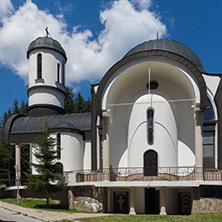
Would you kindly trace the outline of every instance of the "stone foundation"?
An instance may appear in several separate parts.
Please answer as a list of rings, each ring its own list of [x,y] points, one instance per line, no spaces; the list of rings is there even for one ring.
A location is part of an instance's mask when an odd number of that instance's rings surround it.
[[[80,211],[97,212],[101,212],[103,209],[103,192],[102,188],[97,188],[93,186],[85,186],[83,187],[70,187],[68,193],[69,209],[75,209]]]
[[[198,200],[193,200],[192,213],[192,214],[205,213],[215,213],[222,212],[222,199],[216,198],[201,198]]]

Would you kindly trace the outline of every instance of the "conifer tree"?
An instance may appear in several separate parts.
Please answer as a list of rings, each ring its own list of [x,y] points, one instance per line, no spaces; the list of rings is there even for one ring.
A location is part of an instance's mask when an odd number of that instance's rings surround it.
[[[17,100],[15,99],[13,102],[12,113],[14,114],[18,114],[19,112],[19,104]]]
[[[10,153],[9,154],[8,146],[5,146],[2,140],[2,134],[0,140],[1,140],[0,145],[0,161],[1,159],[0,164],[0,184],[7,184],[9,181],[9,171],[10,173],[9,169]]]
[[[49,198],[51,193],[57,192],[63,189],[66,184],[61,182],[60,182],[62,178],[60,165],[55,163],[57,159],[60,150],[55,148],[56,144],[56,140],[49,136],[49,128],[46,123],[45,129],[44,127],[43,132],[43,136],[36,138],[36,142],[39,146],[35,148],[34,155],[38,162],[37,164],[33,163],[29,164],[36,169],[37,175],[31,174],[27,174],[28,178],[28,188],[36,192],[44,193],[44,194],[46,198],[46,206],[48,209],[49,205]]]
[[[26,103],[23,99],[21,102],[21,105],[19,109],[19,113],[24,115],[27,116],[28,112],[27,113],[28,109],[28,106],[27,101]]]
[[[67,114],[70,114],[74,112],[74,99],[73,88],[69,87],[66,87],[66,95],[64,103],[65,111]]]
[[[74,101],[74,113],[84,113],[85,111],[85,102],[83,98],[79,92],[78,94]]]
[[[91,102],[89,96],[88,99],[85,103],[86,104],[85,107],[85,112],[91,112]]]

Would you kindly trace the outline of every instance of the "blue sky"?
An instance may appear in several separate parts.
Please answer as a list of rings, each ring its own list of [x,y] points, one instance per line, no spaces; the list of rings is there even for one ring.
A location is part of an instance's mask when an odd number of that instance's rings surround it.
[[[28,82],[28,61],[26,58],[26,52],[30,42],[40,36],[45,36],[44,27],[49,26],[50,36],[58,40],[62,45],[66,51],[68,59],[66,70],[66,85],[73,87],[75,93],[81,92],[86,100],[90,94],[90,85],[99,82],[105,72],[129,50],[141,42],[156,38],[156,33],[158,29],[160,38],[167,38],[176,40],[182,42],[191,48],[200,58],[207,72],[212,73],[222,73],[221,59],[222,40],[221,42],[222,28],[221,24],[222,18],[222,0],[148,0],[118,0],[114,1],[106,0],[32,0],[0,0],[0,73],[1,77],[0,98],[0,115],[11,107],[14,99],[27,101],[26,86]]]

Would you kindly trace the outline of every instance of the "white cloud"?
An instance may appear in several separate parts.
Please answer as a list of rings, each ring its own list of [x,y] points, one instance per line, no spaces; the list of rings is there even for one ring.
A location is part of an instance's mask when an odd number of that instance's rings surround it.
[[[151,0],[132,0],[132,3],[137,6],[140,8],[138,9],[145,10],[143,9],[148,9],[149,6],[150,8],[151,2],[152,4]]]
[[[28,1],[10,16],[4,18],[0,32],[0,63],[11,68],[20,76],[27,81],[28,73],[28,63],[25,53],[30,42],[39,36],[45,36],[44,28],[47,26],[49,27],[50,36],[58,40],[64,48],[68,57],[67,68],[66,66],[67,79],[69,83],[84,80],[95,81],[102,77],[109,67],[121,58],[129,49],[142,42],[147,40],[156,38],[156,32],[158,31],[160,37],[166,34],[166,27],[154,13],[146,9],[151,4],[151,0],[135,0],[131,1],[125,0],[120,0],[114,1],[110,8],[105,9],[100,12],[100,21],[104,25],[104,29],[99,33],[98,38],[91,40],[93,35],[92,31],[88,30],[79,31],[79,27],[73,27],[73,31],[68,33],[66,24],[63,16],[59,17],[54,16],[47,11],[40,10],[31,0],[26,0]],[[135,9],[140,1],[140,9]]]
[[[12,12],[13,14],[14,9],[13,5],[12,5],[10,0],[1,0],[0,3],[0,21],[1,23],[5,16],[9,16]]]

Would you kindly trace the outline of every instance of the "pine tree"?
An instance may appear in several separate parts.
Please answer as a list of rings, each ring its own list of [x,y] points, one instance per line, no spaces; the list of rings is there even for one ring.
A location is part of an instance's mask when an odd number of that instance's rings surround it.
[[[65,112],[68,114],[70,114],[74,112],[74,99],[73,88],[70,87],[66,87],[66,97],[64,102]]]
[[[22,114],[26,116],[28,115],[28,103],[23,100],[21,101],[21,105],[19,109],[19,113]]]
[[[8,149],[8,147],[4,145],[2,141],[2,137],[1,136],[0,151],[0,161],[1,159],[0,164],[0,184],[7,184],[9,180],[9,171],[10,173],[8,165],[10,160],[10,152],[9,154],[7,147]]]
[[[31,166],[33,166],[38,174],[36,175],[31,174],[27,174],[28,178],[28,188],[36,192],[44,193],[44,194],[46,198],[46,206],[48,209],[49,205],[49,198],[51,193],[57,192],[63,189],[66,184],[64,183],[60,183],[59,181],[61,180],[62,176],[60,172],[60,165],[55,163],[57,159],[59,150],[55,148],[56,144],[56,140],[49,136],[49,128],[46,123],[45,129],[44,127],[43,132],[43,136],[36,138],[36,142],[39,146],[35,148],[34,155],[38,162],[37,164],[34,163],[30,163]]]
[[[83,98],[79,92],[78,94],[74,101],[74,113],[84,113],[85,111],[85,102]]]
[[[19,112],[19,104],[17,100],[15,99],[13,102],[12,113],[14,114],[18,114]]]
[[[91,112],[91,102],[89,97],[88,96],[88,101],[85,102],[85,112]]]
[[[89,101],[85,101],[80,93],[76,94],[78,95],[76,97],[73,92],[73,88],[70,87],[66,87],[66,91],[65,106],[65,111],[67,114],[76,113],[80,113],[91,112],[91,102],[89,97],[88,100]]]

